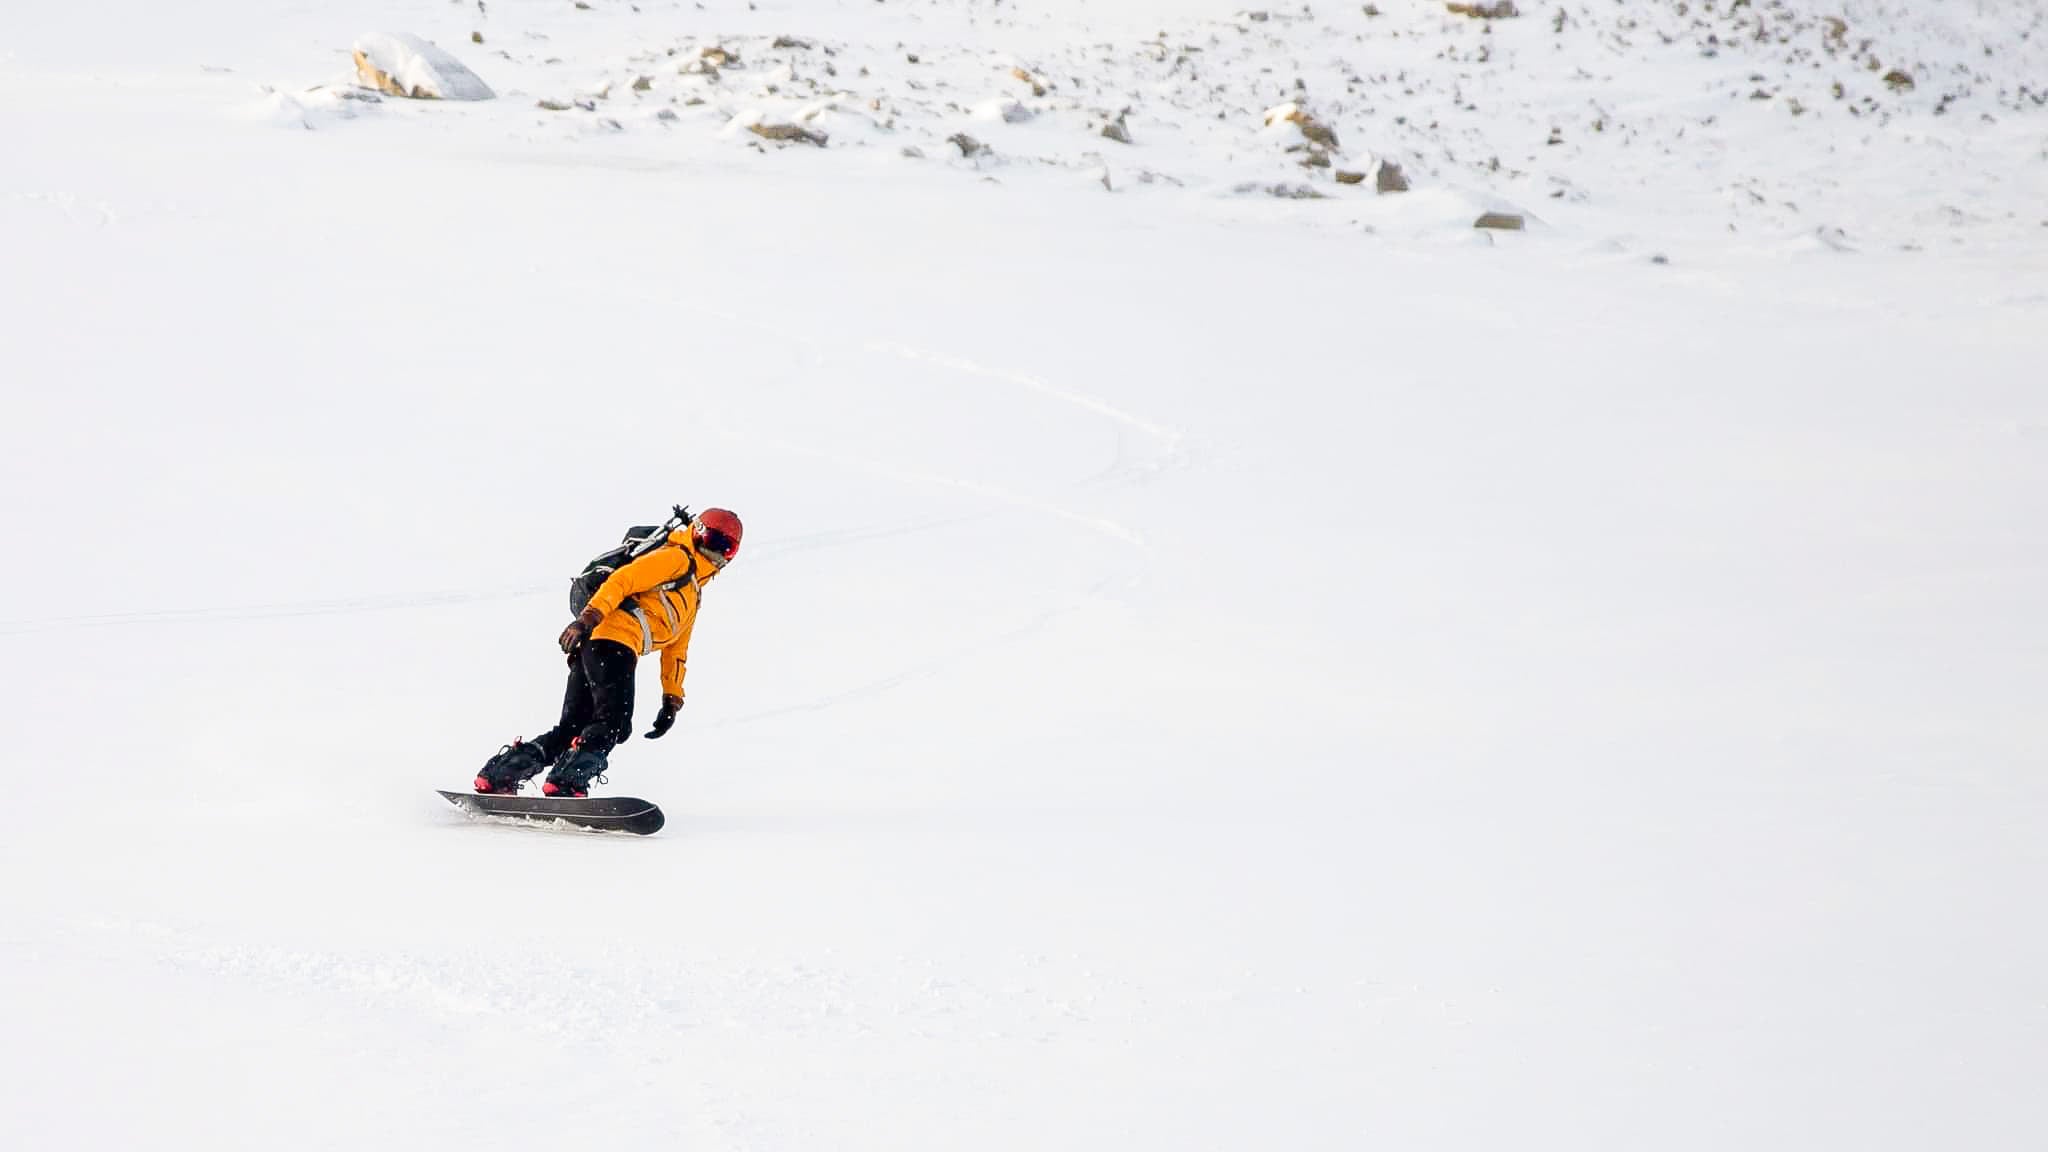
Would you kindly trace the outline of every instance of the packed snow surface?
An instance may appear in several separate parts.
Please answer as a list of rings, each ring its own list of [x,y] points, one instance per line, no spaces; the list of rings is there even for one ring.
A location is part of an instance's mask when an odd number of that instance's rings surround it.
[[[10,552],[0,633],[17,805],[0,844],[0,1131],[21,1148],[1799,1150],[2038,1149],[2048,1131],[2048,721],[2048,18],[2036,3],[1561,2],[1486,20],[1420,1],[1246,10],[1197,0],[519,0],[294,4],[0,5],[0,471]],[[440,800],[501,744],[550,724],[561,693],[565,582],[583,560],[679,501],[737,509],[747,544],[708,593],[676,731],[619,748],[603,792],[660,801],[669,826],[647,840],[469,824]],[[399,101],[358,87],[350,52],[363,28],[404,30],[490,82],[492,102]]]

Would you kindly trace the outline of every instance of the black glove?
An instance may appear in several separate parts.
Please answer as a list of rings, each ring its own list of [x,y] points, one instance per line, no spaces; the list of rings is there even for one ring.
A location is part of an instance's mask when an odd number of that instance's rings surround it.
[[[586,606],[574,621],[569,624],[558,637],[558,644],[564,653],[573,656],[602,618],[601,613],[593,606]]]
[[[652,727],[644,736],[649,739],[659,738],[669,731],[684,703],[684,699],[681,695],[665,694],[663,700]]]

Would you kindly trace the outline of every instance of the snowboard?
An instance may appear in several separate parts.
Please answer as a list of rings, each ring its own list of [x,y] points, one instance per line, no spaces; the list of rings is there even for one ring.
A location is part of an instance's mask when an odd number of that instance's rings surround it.
[[[565,825],[595,831],[619,831],[639,835],[650,835],[663,827],[666,819],[659,807],[649,801],[629,797],[563,798],[465,793],[437,790],[442,797],[469,815],[510,822]]]

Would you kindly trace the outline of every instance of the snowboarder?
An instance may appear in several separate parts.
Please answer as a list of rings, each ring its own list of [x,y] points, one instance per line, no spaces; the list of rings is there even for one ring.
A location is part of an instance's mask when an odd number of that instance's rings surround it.
[[[737,555],[742,533],[741,519],[725,509],[708,509],[669,533],[665,543],[612,571],[557,640],[571,667],[559,724],[531,741],[514,741],[489,759],[473,783],[476,793],[515,794],[526,779],[550,768],[541,792],[548,797],[585,797],[590,783],[606,770],[608,752],[631,736],[635,673],[638,657],[660,650],[663,703],[646,738],[658,738],[668,733],[684,703],[685,660],[704,585]]]

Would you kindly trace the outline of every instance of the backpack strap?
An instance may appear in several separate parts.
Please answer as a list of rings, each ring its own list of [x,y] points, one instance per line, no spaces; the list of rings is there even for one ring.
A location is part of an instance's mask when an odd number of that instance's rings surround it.
[[[640,598],[650,593],[662,593],[698,585],[701,594],[701,588],[696,573],[696,556],[685,548],[684,553],[690,557],[687,574],[680,578],[662,583],[630,597],[629,612],[640,625],[641,637],[640,655],[645,655],[652,649],[651,627]],[[680,623],[665,597],[659,599],[671,633]]]

